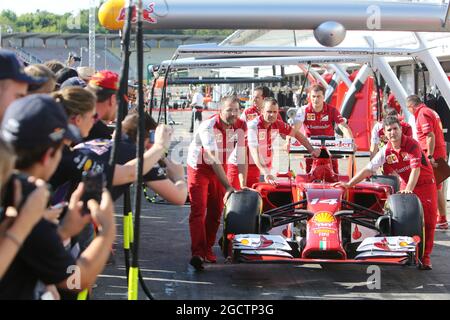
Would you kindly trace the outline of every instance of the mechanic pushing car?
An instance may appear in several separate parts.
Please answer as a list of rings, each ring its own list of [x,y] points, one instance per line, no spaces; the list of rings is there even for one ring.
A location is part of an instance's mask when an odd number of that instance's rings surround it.
[[[259,169],[263,173],[265,182],[275,185],[276,183],[271,171],[272,167],[272,143],[278,134],[282,135],[295,137],[311,154],[314,157],[318,157],[320,153],[320,149],[314,149],[311,145],[308,140],[301,132],[277,118],[279,109],[279,106],[277,100],[273,98],[266,98],[263,103],[262,114],[252,121],[248,122],[248,145],[251,157],[248,162],[252,164],[253,158],[258,170],[258,178],[259,176]],[[230,181],[234,181],[230,177],[230,173],[228,173]],[[254,181],[255,183],[259,181]]]
[[[387,140],[385,133],[384,135],[383,121],[378,121],[380,122],[376,122],[372,129],[371,133],[370,146],[370,159],[372,159],[382,146],[386,144]],[[395,108],[387,107],[384,112],[385,116],[382,118],[389,116],[395,116],[399,118],[403,134],[410,137],[413,137],[413,131],[411,126],[405,121],[401,120],[400,116]]]
[[[425,248],[423,258],[419,268],[423,270],[431,270],[432,266],[430,258],[433,246],[436,222],[437,200],[437,191],[433,172],[431,164],[425,156],[418,142],[412,138],[402,134],[401,124],[398,118],[394,116],[388,116],[383,121],[384,131],[388,139],[388,143],[373,157],[367,166],[353,177],[348,183],[342,182],[338,182],[332,185],[346,188],[350,188],[370,176],[382,166],[385,174],[397,174],[406,186],[400,193],[415,193],[421,202],[423,207],[425,225]]]
[[[351,130],[342,116],[336,108],[324,102],[325,92],[325,88],[318,84],[314,84],[309,89],[309,95],[310,103],[302,107],[298,110],[294,120],[294,126],[298,131],[304,124],[305,128],[306,137],[317,136],[334,136],[335,123],[343,133],[345,138],[353,138]],[[312,159],[306,159],[306,173],[310,172],[312,165]],[[338,174],[338,160],[332,159],[333,169]]]
[[[204,262],[216,263],[216,257],[212,250],[216,237],[225,200],[235,190],[230,184],[226,175],[226,164],[231,153],[235,148],[238,161],[240,186],[246,186],[246,175],[247,167],[245,137],[247,130],[247,124],[238,118],[239,114],[239,100],[233,96],[225,96],[220,102],[218,114],[201,123],[188,150],[187,166],[188,180],[188,188],[191,205],[191,211],[189,219],[192,257],[190,263],[197,271],[202,270]]]
[[[263,108],[263,103],[265,99],[271,96],[271,92],[269,88],[265,86],[260,86],[253,89],[252,101],[252,105],[248,108],[243,111],[240,117],[240,119],[244,121],[249,122],[260,116]],[[248,164],[247,177],[247,187],[252,187],[253,184],[259,182],[260,178],[260,169],[256,165],[254,161],[250,161],[251,157],[248,149],[247,156],[249,160]],[[234,188],[238,189],[237,170],[237,162],[234,154],[230,159],[230,163],[228,167],[228,177]],[[281,115],[278,112],[277,119],[283,122]],[[283,140],[286,137],[282,136]]]

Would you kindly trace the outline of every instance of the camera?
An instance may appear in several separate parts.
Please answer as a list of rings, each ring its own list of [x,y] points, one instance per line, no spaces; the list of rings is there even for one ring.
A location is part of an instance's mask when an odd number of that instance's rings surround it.
[[[73,53],[69,53],[69,58],[68,56],[69,61],[73,58],[75,62],[81,62],[81,58],[77,56]]]
[[[99,204],[101,201],[102,193],[105,186],[105,178],[103,173],[98,173],[89,171],[87,172],[83,172],[82,177],[82,181],[84,185],[84,192],[81,198],[83,205],[83,214],[89,213],[87,206],[87,202],[92,199],[96,200]]]
[[[28,176],[20,173],[15,173],[11,175],[9,180],[6,184],[1,196],[1,205],[0,207],[4,207],[5,209],[10,206],[15,207],[16,205],[15,200],[16,196],[21,199],[16,209],[19,211],[22,207],[26,201],[29,195],[36,189],[36,185],[28,181]],[[20,189],[21,193],[20,195],[15,195],[15,180],[20,184]]]

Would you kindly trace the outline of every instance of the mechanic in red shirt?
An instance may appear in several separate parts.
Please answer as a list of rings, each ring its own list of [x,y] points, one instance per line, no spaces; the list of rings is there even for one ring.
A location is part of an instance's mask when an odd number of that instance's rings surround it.
[[[189,219],[192,257],[189,263],[197,270],[202,270],[204,262],[216,263],[216,257],[212,249],[215,242],[217,231],[219,227],[224,204],[229,194],[235,190],[230,184],[226,175],[227,159],[236,147],[239,164],[239,174],[242,186],[245,186],[246,174],[246,154],[245,137],[247,129],[246,123],[238,118],[239,114],[239,100],[233,96],[227,96],[222,98],[219,106],[220,110],[218,114],[202,122],[196,132],[188,150],[187,162],[188,188],[191,205],[191,211]]]
[[[342,117],[338,110],[334,107],[324,102],[325,88],[318,84],[314,84],[309,90],[310,103],[307,105],[300,108],[297,112],[294,122],[296,129],[300,129],[304,124],[304,129],[307,137],[316,136],[334,136],[335,125],[338,125],[346,138],[353,138],[351,130],[347,124],[346,119]],[[312,165],[312,159],[306,159],[306,172],[309,173]],[[336,173],[338,173],[338,163],[336,159],[333,159],[333,168]]]
[[[435,111],[425,105],[417,95],[409,95],[406,101],[409,111],[414,114],[416,121],[417,137],[421,147],[433,166],[436,166],[435,160],[441,158],[447,161],[447,151],[442,128],[442,124],[438,115]],[[438,213],[439,211],[437,226],[440,229],[448,229],[448,223],[446,217],[446,196],[442,183],[437,185],[438,193]]]
[[[268,87],[264,86],[259,86],[261,87],[256,87],[253,92],[252,102],[252,106],[244,110],[240,116],[241,120],[243,120],[247,122],[252,120],[259,116],[261,114],[263,106],[264,99],[270,97],[270,90]],[[280,114],[277,115],[279,116],[277,116],[279,120],[283,121]]]
[[[252,102],[252,106],[244,110],[241,115],[240,119],[247,122],[251,121],[260,116],[263,106],[264,99],[270,97],[270,89],[265,86],[259,86],[254,89],[253,93]],[[260,176],[260,171],[256,165],[254,161],[249,161],[248,164],[247,183],[247,187],[252,187],[253,184],[259,182]],[[228,168],[228,177],[233,186],[237,189],[239,188],[239,182],[237,178],[237,163],[234,155],[230,160],[230,164]],[[278,112],[277,119],[283,122],[280,114]],[[250,160],[250,155],[248,152],[247,156]]]
[[[275,179],[271,172],[273,155],[272,150],[272,144],[277,135],[282,135],[295,137],[298,141],[304,145],[307,150],[311,153],[313,157],[318,157],[320,153],[320,149],[314,149],[311,145],[306,137],[296,129],[277,118],[279,108],[277,100],[273,98],[267,98],[264,100],[262,114],[248,123],[248,145],[250,152],[251,158],[249,162],[253,160],[259,170],[263,173],[265,181],[274,185],[276,184]]]
[[[404,183],[405,187],[400,193],[413,193],[417,195],[423,205],[425,228],[425,249],[420,268],[424,270],[431,270],[432,268],[430,257],[433,247],[436,222],[437,198],[437,191],[433,172],[431,164],[427,159],[422,151],[418,142],[412,138],[402,134],[400,122],[397,117],[390,116],[385,118],[383,121],[384,128],[388,139],[388,143],[382,147],[365,168],[358,173],[347,183],[343,182],[339,182],[333,185],[349,188],[369,177],[382,166],[385,174],[397,174]]]
[[[378,149],[387,143],[387,138],[385,134],[384,135],[384,130],[382,121],[378,121],[380,122],[376,122],[371,132],[370,158],[371,160],[378,151]],[[412,128],[409,124],[400,119],[399,115],[396,109],[390,107],[386,107],[384,117],[391,116],[395,116],[399,118],[401,126],[402,132],[405,136],[413,137],[413,133]]]

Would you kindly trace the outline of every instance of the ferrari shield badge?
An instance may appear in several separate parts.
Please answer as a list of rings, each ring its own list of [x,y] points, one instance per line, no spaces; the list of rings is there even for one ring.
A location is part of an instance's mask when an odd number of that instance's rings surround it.
[[[259,140],[265,140],[266,138],[266,132],[265,130],[261,130],[260,132],[259,130]]]
[[[386,159],[387,163],[390,164],[398,163],[398,159],[396,155],[395,154],[391,154],[387,156]]]

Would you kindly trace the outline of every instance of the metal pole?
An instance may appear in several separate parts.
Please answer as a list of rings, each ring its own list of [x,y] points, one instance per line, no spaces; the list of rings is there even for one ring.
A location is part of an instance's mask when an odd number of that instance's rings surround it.
[[[95,15],[96,9],[96,1],[94,0],[90,0],[89,17],[89,67],[93,69],[94,70],[96,70],[95,65],[95,35],[96,19]]]
[[[136,37],[137,47],[138,99],[138,107],[139,121],[137,139],[137,155],[138,163],[136,172],[135,195],[135,223],[134,227],[135,241],[133,245],[133,254],[130,268],[129,287],[129,300],[138,300],[138,278],[139,274],[138,261],[139,248],[140,220],[143,177],[143,157],[145,134],[144,111],[144,104],[143,83],[144,79],[143,72],[143,30],[142,21],[143,5],[142,0],[138,0],[137,9],[137,33]]]
[[[107,57],[106,59],[107,51],[107,38],[105,35],[105,39],[104,50],[105,50],[104,55],[104,70],[108,69],[107,68]]]

